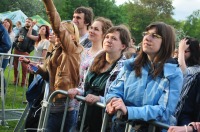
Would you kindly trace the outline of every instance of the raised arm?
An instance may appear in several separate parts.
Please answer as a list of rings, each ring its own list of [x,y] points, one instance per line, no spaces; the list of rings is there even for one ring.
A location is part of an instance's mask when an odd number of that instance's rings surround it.
[[[46,11],[48,16],[53,30],[57,37],[58,36],[59,38],[59,30],[61,23],[61,19],[52,0],[43,0],[43,1],[45,5]]]
[[[43,0],[43,1],[45,5],[46,11],[48,16],[53,30],[56,36],[60,39],[63,49],[65,52],[69,52],[74,53],[78,51],[77,48],[78,46],[73,42],[72,41],[68,31],[65,26],[62,25],[60,16],[59,15],[56,9],[52,0]],[[82,50],[83,49],[79,50],[82,51]]]
[[[187,43],[187,39],[182,39],[179,43],[178,57],[178,61],[181,69],[184,74],[186,71],[187,66],[185,60],[185,50],[190,46],[185,43]]]
[[[28,31],[27,36],[28,37],[33,40],[36,41],[38,40],[38,36],[32,35],[32,33],[33,27],[31,25]]]

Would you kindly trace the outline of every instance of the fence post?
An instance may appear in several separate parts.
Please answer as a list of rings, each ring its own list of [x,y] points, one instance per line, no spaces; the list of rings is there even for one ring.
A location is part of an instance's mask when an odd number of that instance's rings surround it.
[[[1,125],[5,126],[7,124],[5,120],[5,107],[4,109],[5,105],[5,96],[4,83],[4,72],[3,68],[0,68],[1,76],[1,93],[2,107],[2,118]]]

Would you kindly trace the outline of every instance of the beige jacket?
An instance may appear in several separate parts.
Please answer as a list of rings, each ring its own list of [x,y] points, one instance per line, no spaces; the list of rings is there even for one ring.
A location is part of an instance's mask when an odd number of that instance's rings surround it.
[[[45,4],[46,10],[50,20],[52,28],[56,36],[60,37],[61,44],[58,44],[54,49],[52,53],[46,60],[45,65],[42,66],[44,67],[39,67],[39,72],[43,77],[49,74],[50,92],[51,93],[56,90],[69,90],[67,89],[78,87],[79,81],[79,75],[80,59],[80,55],[83,50],[83,47],[79,44],[77,44],[73,41],[71,39],[68,31],[62,26],[60,17],[54,5],[53,4],[52,0],[43,0]],[[60,98],[64,97],[63,95],[59,95],[55,98]]]

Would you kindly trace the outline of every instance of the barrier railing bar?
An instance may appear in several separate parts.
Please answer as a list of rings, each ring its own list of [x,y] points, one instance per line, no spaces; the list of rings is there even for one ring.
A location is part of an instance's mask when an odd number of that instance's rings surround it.
[[[38,132],[41,131],[43,132],[45,130],[49,114],[50,110],[51,102],[52,102],[54,97],[58,94],[61,94],[68,95],[68,92],[63,90],[57,90],[53,92],[49,97],[47,105],[47,109],[46,111],[44,120],[43,125],[42,127],[38,129]],[[151,125],[155,125],[153,126],[159,127],[164,129],[168,129],[169,127],[169,125],[162,123],[158,121],[149,121],[147,122]],[[106,128],[106,124],[105,126],[108,116],[106,112],[104,115],[104,117],[102,125],[101,132],[105,132]],[[85,97],[77,95],[76,94],[75,98],[82,101],[85,101]],[[105,109],[106,105],[105,107],[105,104],[98,102],[94,104],[100,107]],[[129,128],[127,125],[126,127],[129,129]],[[153,128],[155,131],[154,127]]]
[[[69,98],[67,98],[66,101],[65,108],[63,116],[61,128],[60,132],[63,132],[65,122],[65,118],[67,114],[69,101]]]
[[[47,98],[48,100],[49,94],[49,82],[48,84],[45,80],[45,90],[43,99],[42,103],[41,114],[40,112],[40,117],[38,125],[38,131],[37,129],[38,132],[42,131],[43,123],[44,123],[46,118],[45,119],[45,115],[48,111],[47,107],[48,108]]]
[[[4,72],[3,68],[0,68],[1,76],[1,93],[2,107],[2,118],[1,125],[5,126],[6,125],[5,118],[5,107],[4,109],[5,105],[5,98],[4,94],[5,96],[4,92],[5,94],[4,87]]]
[[[84,101],[83,104],[84,102],[84,109],[81,122],[80,131],[81,132],[83,132],[85,119],[87,110],[87,105]],[[82,101],[83,101],[83,100],[82,99]]]

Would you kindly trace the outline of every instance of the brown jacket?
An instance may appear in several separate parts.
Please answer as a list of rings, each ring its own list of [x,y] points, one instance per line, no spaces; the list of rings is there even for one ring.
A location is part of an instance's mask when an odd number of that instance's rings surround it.
[[[50,56],[46,59],[46,64],[42,66],[44,67],[39,67],[39,72],[42,76],[46,76],[46,74],[49,74],[50,88],[50,93],[51,93],[56,90],[69,90],[67,89],[78,87],[79,81],[79,75],[80,59],[80,55],[83,50],[83,47],[79,44],[78,44],[71,40],[69,33],[66,29],[62,26],[60,17],[56,9],[51,0],[43,0],[45,4],[47,12],[48,15],[51,23],[52,28],[55,34],[59,39],[60,37],[61,44],[58,44],[54,49],[54,50]],[[59,95],[55,98],[61,98],[65,96]]]

